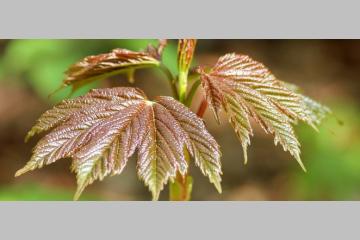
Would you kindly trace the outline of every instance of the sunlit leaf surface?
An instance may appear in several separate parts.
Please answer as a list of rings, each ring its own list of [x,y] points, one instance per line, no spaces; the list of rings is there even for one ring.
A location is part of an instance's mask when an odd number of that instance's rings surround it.
[[[189,166],[184,155],[184,147],[194,157],[195,162],[220,192],[221,171],[219,146],[206,129],[202,120],[181,103],[170,97],[158,97],[153,101],[148,100],[142,91],[134,88],[119,87],[108,89],[96,89],[81,97],[65,100],[42,115],[32,129],[28,132],[27,138],[39,133],[51,130],[38,143],[34,149],[32,157],[25,167],[16,172],[16,176],[54,162],[63,158],[72,158],[72,164],[71,169],[76,172],[78,187],[75,197],[77,199],[86,186],[109,175],[121,174],[129,158],[137,149],[138,154],[137,169],[139,176],[149,188],[155,200],[159,197],[160,192],[169,179],[173,179],[178,171],[184,176]]]
[[[113,52],[97,55],[89,56],[74,64],[65,72],[66,76],[63,82],[64,86],[72,85],[75,89],[89,82],[107,77],[121,73],[127,73],[131,76],[135,69],[158,66],[161,63],[148,52],[136,52],[124,49],[115,49],[111,51]]]
[[[206,94],[206,98],[214,113],[217,120],[219,119],[218,113],[222,108],[227,114],[228,118],[236,133],[243,147],[245,163],[247,162],[247,148],[250,144],[250,136],[254,134],[250,122],[250,118],[253,118],[266,132],[274,135],[275,146],[279,142],[285,151],[289,151],[299,163],[305,172],[305,168],[300,160],[300,144],[297,139],[292,125],[301,120],[314,127],[329,113],[329,109],[314,101],[307,97],[303,96],[295,91],[294,87],[276,79],[274,75],[262,64],[245,55],[241,55],[232,53],[222,56],[211,70],[207,71],[201,67],[197,69],[201,76],[202,85]]]

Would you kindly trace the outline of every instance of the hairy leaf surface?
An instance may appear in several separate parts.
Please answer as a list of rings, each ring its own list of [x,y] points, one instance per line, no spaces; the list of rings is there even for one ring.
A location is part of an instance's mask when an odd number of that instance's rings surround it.
[[[179,39],[178,46],[178,71],[179,69],[178,84],[179,98],[181,102],[184,102],[186,97],[187,86],[188,80],[187,81],[189,69],[190,68],[193,57],[193,55],[195,51],[196,44],[196,40],[194,39]]]
[[[195,39],[179,39],[178,48],[178,67],[180,72],[182,71],[187,72],[190,67],[193,57],[195,50],[197,40]]]
[[[40,140],[34,149],[32,157],[25,167],[16,172],[16,176],[54,162],[63,158],[72,158],[71,168],[77,175],[78,190],[75,195],[75,200],[79,197],[84,188],[96,180],[100,180],[109,175],[121,174],[128,160],[137,150],[138,154],[137,168],[139,176],[149,188],[152,193],[154,199],[158,199],[160,192],[169,179],[173,179],[178,171],[183,175],[187,172],[188,164],[184,155],[185,147],[194,158],[204,175],[208,176],[211,182],[221,191],[220,178],[221,171],[219,146],[206,129],[202,120],[183,105],[170,97],[158,97],[153,101],[148,100],[141,90],[133,88],[120,87],[108,89],[96,89],[81,97],[64,101],[42,115],[34,126],[29,132],[27,138],[39,133],[51,130],[48,134]]]
[[[129,80],[132,80],[132,75],[135,69],[158,66],[161,63],[153,56],[147,52],[136,52],[124,49],[115,49],[111,51],[113,52],[96,55],[86,57],[80,61],[74,64],[65,72],[66,76],[63,82],[64,86],[68,86],[71,85],[75,88],[79,87],[87,83],[121,73],[125,73],[129,74]]]
[[[298,119],[314,127],[315,127],[330,110],[307,97],[303,96],[295,91],[285,83],[276,79],[274,75],[262,64],[245,55],[241,55],[232,53],[222,56],[211,70],[206,71],[201,67],[197,69],[201,76],[202,85],[206,94],[206,98],[214,113],[217,120],[219,121],[219,113],[222,108],[226,112],[230,123],[234,129],[243,147],[245,164],[247,161],[247,148],[250,144],[250,138],[253,134],[252,128],[250,124],[250,118],[253,118],[266,132],[274,135],[275,146],[279,142],[285,151],[289,151],[299,163],[305,172],[305,168],[300,160],[300,144],[297,139],[292,125],[297,123]]]

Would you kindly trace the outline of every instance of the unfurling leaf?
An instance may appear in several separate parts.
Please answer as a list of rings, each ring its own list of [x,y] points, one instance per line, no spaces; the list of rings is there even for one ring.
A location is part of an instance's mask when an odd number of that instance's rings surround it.
[[[300,160],[300,145],[294,133],[293,125],[299,120],[303,121],[312,126],[315,127],[330,110],[307,97],[303,96],[295,91],[285,83],[276,79],[274,75],[262,64],[253,60],[248,56],[231,53],[222,56],[211,70],[206,71],[201,67],[197,69],[201,76],[202,85],[205,91],[207,101],[214,113],[217,120],[219,120],[218,114],[222,108],[226,112],[230,123],[234,129],[243,147],[245,164],[247,161],[247,148],[250,144],[250,136],[254,135],[250,122],[250,118],[253,118],[266,132],[274,135],[275,146],[279,141],[285,151],[289,151],[299,163],[305,172],[305,168]]]
[[[85,187],[97,179],[101,180],[108,175],[121,174],[129,158],[137,149],[138,155],[137,169],[139,177],[143,180],[152,193],[154,199],[158,199],[160,192],[169,179],[174,179],[177,172],[183,175],[187,172],[188,164],[184,155],[185,147],[204,174],[209,177],[219,191],[221,191],[220,183],[221,179],[220,153],[219,146],[206,129],[202,120],[182,104],[170,97],[158,97],[153,101],[148,100],[142,91],[134,88],[119,87],[108,89],[96,89],[81,97],[64,101],[43,114],[28,134],[27,138],[44,131],[52,130],[40,140],[34,149],[30,161],[16,173],[16,176],[54,162],[63,158],[72,158],[72,164],[71,168],[77,175],[78,189],[75,196],[76,200]]]
[[[194,39],[179,39],[178,48],[178,64],[179,72],[181,71],[188,72],[188,71],[190,67],[195,50],[196,42],[198,42]]]
[[[80,87],[84,84],[97,80],[112,76],[121,73],[128,73],[132,74],[135,69],[158,66],[161,63],[156,59],[149,53],[145,52],[136,52],[124,49],[115,49],[108,53],[91,56],[89,56],[74,64],[65,72],[66,76],[63,82],[63,85],[66,86],[72,85],[74,89]]]
[[[179,80],[178,79],[179,96],[180,100],[184,102],[187,88],[187,80],[189,69],[190,68],[193,57],[195,50],[196,44],[196,40],[194,39],[180,39],[178,43],[178,60]]]

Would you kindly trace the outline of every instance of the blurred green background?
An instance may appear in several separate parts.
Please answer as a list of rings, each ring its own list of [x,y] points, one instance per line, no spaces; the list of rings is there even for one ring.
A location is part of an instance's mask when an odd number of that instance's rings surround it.
[[[214,64],[220,55],[230,52],[236,52],[246,54],[268,66],[279,79],[299,85],[307,95],[329,106],[334,114],[324,121],[318,132],[302,124],[295,127],[302,146],[302,159],[309,172],[304,174],[294,159],[279,146],[274,146],[272,138],[255,127],[255,136],[249,149],[249,162],[247,166],[243,165],[241,146],[224,116],[219,126],[214,120],[209,110],[205,115],[205,120],[209,130],[220,143],[223,154],[222,160],[223,170],[223,192],[221,196],[195,166],[191,166],[190,172],[194,177],[193,200],[360,200],[360,80],[360,41],[356,40],[198,40],[195,63]],[[0,200],[72,200],[76,187],[75,176],[69,171],[70,161],[63,160],[15,179],[13,174],[28,161],[31,155],[31,150],[39,138],[35,138],[28,143],[24,143],[23,138],[40,114],[57,102],[69,96],[70,89],[65,89],[48,98],[49,94],[59,87],[64,76],[64,71],[73,63],[86,56],[107,52],[116,47],[138,50],[144,49],[150,43],[156,44],[157,40],[127,40],[0,40]],[[120,176],[109,177],[88,187],[80,200],[151,200],[150,194],[145,186],[137,179],[134,157]],[[162,75],[157,70],[145,69],[137,72],[135,86],[142,88],[148,96],[163,95],[170,95],[171,91]],[[115,76],[105,81],[97,82],[78,90],[73,96],[77,96],[83,94],[93,87],[130,86],[123,76]],[[176,74],[176,41],[172,40],[164,52],[164,62]],[[192,108],[196,109],[203,93],[197,92]],[[168,196],[168,190],[161,192],[161,199],[166,200]]]

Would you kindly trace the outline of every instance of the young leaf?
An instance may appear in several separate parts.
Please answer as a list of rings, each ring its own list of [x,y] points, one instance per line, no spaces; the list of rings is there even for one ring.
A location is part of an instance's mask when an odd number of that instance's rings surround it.
[[[181,71],[188,72],[188,71],[190,67],[195,50],[197,40],[193,39],[179,39],[178,46],[178,64],[179,72]]]
[[[187,79],[188,73],[192,60],[195,50],[196,44],[196,40],[194,39],[180,39],[178,45],[178,59],[179,79],[179,83],[178,81],[179,89],[179,96],[181,101],[185,100],[185,96],[187,87]]]
[[[159,39],[159,43],[157,47],[155,47],[151,44],[148,45],[146,51],[147,52],[153,57],[156,59],[161,60],[162,56],[162,54],[164,50],[167,45],[167,40],[165,39]]]
[[[279,81],[275,77],[265,66],[245,55],[241,55],[232,53],[222,56],[211,70],[207,72],[200,66],[197,71],[201,74],[202,85],[205,91],[207,101],[212,109],[217,120],[219,121],[218,113],[222,108],[227,113],[230,123],[233,127],[242,145],[244,154],[244,161],[247,162],[247,148],[250,144],[250,137],[253,133],[250,121],[251,116],[267,133],[273,134],[275,145],[279,142],[285,151],[289,151],[298,162],[304,171],[306,171],[300,159],[300,144],[297,139],[292,125],[297,123],[298,120],[303,121],[314,127],[319,124],[322,119],[329,111],[329,109],[304,96],[294,91],[283,82]]]
[[[149,188],[155,200],[159,197],[160,192],[169,179],[174,179],[177,171],[184,176],[187,171],[188,165],[184,155],[185,146],[203,173],[209,177],[219,191],[221,178],[220,153],[219,146],[206,129],[202,120],[183,105],[170,97],[158,97],[153,101],[148,101],[142,91],[132,88],[119,87],[110,89],[96,89],[81,97],[65,101],[44,113],[30,131],[27,138],[39,133],[52,130],[40,140],[34,149],[30,161],[15,174],[18,176],[26,172],[52,163],[63,158],[72,158],[71,168],[77,175],[78,190],[75,195],[75,200],[79,197],[84,188],[97,179],[101,180],[108,175],[121,174],[128,160],[138,150],[138,161],[137,168],[139,176]]]
[[[74,89],[75,89],[87,83],[121,73],[128,73],[131,77],[134,70],[137,69],[142,68],[159,66],[160,62],[156,59],[149,53],[145,52],[136,52],[124,49],[115,49],[108,53],[91,56],[89,56],[74,64],[65,72],[66,76],[63,82],[63,86],[67,86],[72,85]]]

